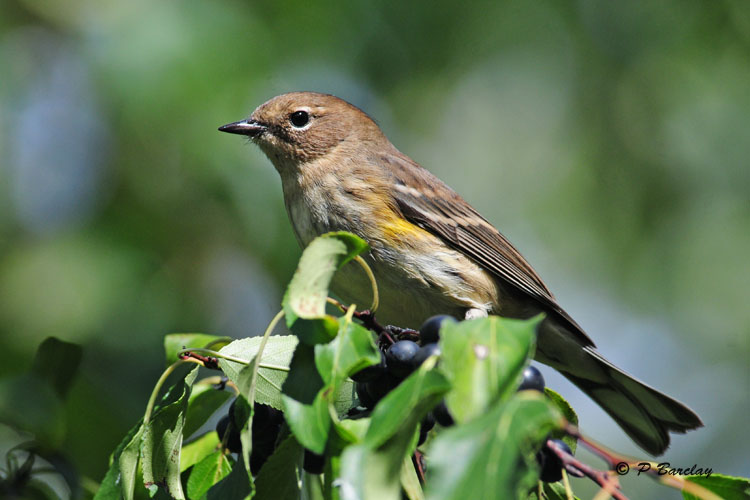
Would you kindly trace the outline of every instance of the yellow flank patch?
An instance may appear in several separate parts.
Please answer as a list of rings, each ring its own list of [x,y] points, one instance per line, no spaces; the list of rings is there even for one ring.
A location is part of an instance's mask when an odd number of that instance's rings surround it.
[[[423,238],[431,236],[428,232],[404,219],[397,217],[393,217],[382,222],[379,227],[383,234],[383,238],[387,241],[397,241],[404,242],[404,240],[419,238]]]

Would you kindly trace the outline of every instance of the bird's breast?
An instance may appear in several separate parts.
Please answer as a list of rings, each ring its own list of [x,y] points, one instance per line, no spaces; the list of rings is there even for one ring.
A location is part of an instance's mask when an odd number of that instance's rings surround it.
[[[424,319],[435,314],[452,314],[460,318],[468,309],[481,309],[491,313],[498,304],[498,288],[492,276],[466,256],[448,246],[438,237],[406,220],[377,198],[368,198],[366,194],[342,188],[340,183],[324,182],[306,184],[298,180],[294,182],[284,182],[285,203],[296,237],[303,248],[316,237],[329,231],[347,231],[358,235],[370,244],[371,250],[365,258],[374,273],[380,292],[380,306],[378,317],[381,321],[407,327],[418,327]],[[334,277],[333,291],[348,303],[356,303],[359,309],[369,308],[372,298],[371,286],[365,274],[352,261]]]

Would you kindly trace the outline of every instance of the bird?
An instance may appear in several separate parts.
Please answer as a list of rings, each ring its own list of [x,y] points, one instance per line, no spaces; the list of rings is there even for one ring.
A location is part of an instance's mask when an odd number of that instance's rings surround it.
[[[365,258],[380,288],[379,321],[413,329],[436,313],[469,319],[492,315],[526,319],[545,313],[537,329],[535,359],[559,371],[605,410],[635,443],[651,455],[662,455],[670,444],[670,432],[681,433],[703,426],[701,419],[687,406],[630,375],[606,359],[580,325],[558,304],[552,293],[518,250],[485,218],[448,185],[399,150],[388,139],[374,120],[359,108],[333,95],[307,91],[281,94],[258,106],[247,118],[221,126],[219,131],[247,136],[266,155],[280,175],[284,201],[295,236],[303,248],[315,238],[330,231],[347,231],[362,237],[371,247]],[[344,266],[332,281],[332,291],[350,303],[367,304],[372,290],[358,266]]]

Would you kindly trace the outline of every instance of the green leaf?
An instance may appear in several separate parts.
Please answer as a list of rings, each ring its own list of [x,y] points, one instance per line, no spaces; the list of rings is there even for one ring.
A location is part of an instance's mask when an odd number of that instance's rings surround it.
[[[401,473],[402,463],[416,446],[416,423],[399,427],[393,436],[380,447],[374,448],[366,443],[348,446],[344,450],[341,456],[341,464],[338,490],[341,500],[376,499],[381,500],[401,500]]]
[[[337,270],[355,257],[369,248],[365,241],[351,233],[339,232],[325,234],[313,240],[304,251],[301,257],[296,271],[287,289],[282,302],[288,327],[292,326],[298,318],[313,319],[325,317],[325,308],[330,281]]]
[[[336,336],[338,325],[336,318],[329,315],[320,318],[310,319],[298,319],[290,328],[291,332],[303,343],[310,345],[314,345],[328,342]]]
[[[79,345],[62,341],[54,337],[48,337],[42,342],[37,351],[32,366],[32,373],[41,379],[47,380],[60,398],[64,398],[68,391],[80,364],[82,356],[82,349]]]
[[[185,424],[183,431],[183,435],[187,438],[191,437],[213,414],[233,396],[232,392],[221,390],[217,390],[210,385],[206,384],[196,384],[193,388],[189,400],[187,414]]]
[[[335,429],[340,433],[343,440],[350,443],[355,443],[363,441],[364,439],[370,424],[370,417],[365,418],[349,419],[344,419],[338,422]],[[348,408],[352,408],[350,404]]]
[[[92,500],[121,500],[122,498],[126,498],[122,491],[120,486],[118,464],[114,462],[108,469],[97,490]]]
[[[255,480],[256,492],[254,499],[259,500],[297,500],[300,496],[299,479],[301,472],[303,449],[293,436],[289,436],[277,448],[261,469]]]
[[[183,472],[189,468],[202,460],[207,456],[218,449],[220,445],[220,440],[218,434],[211,430],[199,438],[183,446],[181,450],[180,465],[180,471]]]
[[[184,498],[180,476],[180,453],[182,444],[184,427],[191,387],[197,375],[198,367],[194,366],[168,393],[165,398],[166,405],[162,405],[152,416],[151,420],[145,427],[141,452],[143,477],[145,485],[151,489],[152,485],[165,487],[171,496],[179,500]]]
[[[281,389],[288,375],[294,352],[299,340],[293,335],[287,336],[273,336],[269,337],[264,350],[258,374],[255,397],[257,402],[271,406],[277,409],[282,409],[281,394]],[[238,358],[250,363],[256,356],[263,337],[252,337],[234,341],[220,350],[221,354]],[[219,365],[227,377],[239,387],[241,383],[240,371],[248,365],[219,358]]]
[[[346,317],[341,317],[338,321],[337,337],[327,344],[319,344],[315,346],[315,363],[318,372],[326,384],[339,383],[351,374],[355,373],[361,369],[380,362],[382,357],[374,341],[372,333],[361,325],[352,322]]]
[[[311,474],[303,471],[302,474],[302,493],[301,498],[305,500],[328,500],[341,498],[336,494],[336,490],[329,487],[331,482],[326,482],[325,487],[322,483],[322,479],[320,475]],[[337,475],[331,475],[328,477],[337,477]],[[328,475],[328,471],[324,473]]]
[[[549,388],[545,388],[545,394],[568,422],[575,426],[578,426],[578,418],[576,413],[570,404],[557,392]],[[562,429],[553,432],[552,437],[556,439],[562,439],[571,448],[572,454],[575,454],[577,443],[577,439],[566,433]]]
[[[568,500],[568,496],[564,485],[560,482],[549,483],[540,481],[537,486],[533,488],[527,500]],[[541,498],[539,495],[539,487],[541,487],[542,493]],[[578,496],[573,496],[573,500],[579,500]]]
[[[332,401],[336,415],[343,417],[354,405],[354,401],[356,401],[355,384],[351,379],[344,379],[339,385],[332,399]]]
[[[538,476],[537,466],[534,460],[534,451],[545,436],[560,425],[559,414],[545,398],[528,390],[513,396],[510,400],[497,402],[484,414],[465,424],[443,430],[436,436],[428,450],[430,465],[427,470],[426,491],[428,497],[436,500],[461,499],[470,498],[476,500],[526,496],[528,491],[536,485]]]
[[[143,424],[139,424],[134,428],[137,431],[132,435],[123,448],[119,456],[112,465],[117,465],[117,469],[119,473],[119,482],[122,486],[122,495],[125,500],[130,500],[134,497],[138,474],[138,462],[141,452],[141,444],[143,441],[143,436],[144,428]]]
[[[381,400],[376,406],[370,418],[370,424],[362,443],[346,447],[341,455],[341,485],[339,489],[342,499],[373,498],[388,500],[401,499],[401,482],[405,482],[411,497],[420,497],[421,491],[415,488],[411,479],[404,475],[403,464],[416,447],[418,425],[429,410],[437,404],[450,387],[445,377],[434,368],[434,361],[427,360],[421,367]]]
[[[295,351],[291,362],[289,375],[284,384],[282,390],[284,395],[294,399],[303,404],[312,404],[318,393],[324,385],[324,381],[317,370],[315,363],[315,354],[314,347],[306,344],[299,344]]]
[[[424,500],[424,494],[413,463],[410,456],[403,460],[400,475],[400,480],[401,486],[405,495],[408,500]]]
[[[440,343],[442,352],[440,369],[452,384],[453,388],[446,398],[446,402],[455,420],[460,424],[484,413],[490,405],[515,393],[518,378],[532,354],[535,337],[535,327],[542,318],[538,317],[530,320],[514,320],[490,316],[490,317],[456,323],[448,322],[442,326]]]
[[[305,447],[318,454],[324,453],[328,439],[332,422],[329,412],[327,401],[321,396],[316,397],[311,405],[304,404],[288,396],[284,396],[284,417],[296,439]]]
[[[209,489],[206,495],[206,500],[250,499],[251,487],[246,471],[243,467],[235,466],[227,476]]]
[[[750,498],[750,479],[719,474],[712,473],[708,476],[702,475],[694,475],[686,476],[685,480],[699,485],[725,500],[745,500]],[[682,493],[685,500],[701,500],[702,497],[694,496],[683,489]]]
[[[241,382],[245,387],[244,391],[241,390],[234,402],[234,409],[231,414],[233,418],[232,425],[239,430],[242,449],[240,454],[244,467],[250,495],[254,493],[254,483],[252,483],[252,473],[250,465],[250,456],[253,448],[252,421],[254,417],[254,402],[247,399],[248,397],[252,398],[248,389],[249,382]],[[253,368],[254,364],[244,366],[240,373],[240,379],[245,380],[252,377]]]
[[[341,426],[336,418],[351,407],[353,399],[353,386],[347,375],[361,368],[380,361],[380,355],[369,331],[354,323],[347,316],[337,319],[338,331],[337,336],[327,344],[319,344],[314,347],[301,343],[297,347],[292,364],[292,370],[284,388],[284,412],[287,423],[301,445],[321,455],[329,444],[329,438],[336,437],[337,447],[357,439],[345,426]],[[331,434],[332,427],[336,430],[335,434]]]
[[[231,342],[231,338],[198,333],[176,333],[166,335],[164,339],[164,347],[167,367],[179,359],[177,353],[184,348],[205,348],[209,346],[217,349]]]
[[[231,472],[233,463],[227,455],[221,450],[217,450],[207,456],[193,467],[187,483],[187,488],[188,498],[195,499],[199,499],[215,484],[225,477]]]
[[[428,361],[384,397],[376,406],[371,415],[371,422],[365,437],[365,443],[372,448],[378,447],[390,438],[403,427],[411,425],[415,428],[417,423],[423,418],[430,409],[437,405],[450,388],[450,384],[442,374],[435,370],[430,369],[430,364],[435,364]]]

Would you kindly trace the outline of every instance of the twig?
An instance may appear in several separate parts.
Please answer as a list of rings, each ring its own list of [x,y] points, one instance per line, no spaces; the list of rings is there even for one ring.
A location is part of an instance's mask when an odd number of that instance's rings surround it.
[[[546,447],[552,451],[561,461],[566,470],[570,470],[571,466],[575,470],[580,472],[591,479],[608,492],[611,496],[617,500],[628,500],[619,490],[619,483],[606,472],[595,469],[577,459],[568,453],[552,440],[546,441]]]
[[[412,456],[412,461],[414,465],[416,474],[418,478],[421,485],[425,485],[425,470],[423,460],[424,462],[424,454],[419,451],[420,450],[415,450]]]
[[[653,462],[636,459],[619,454],[582,435],[579,431],[576,426],[568,423],[565,427],[565,432],[576,439],[594,453],[604,460],[608,464],[610,468],[616,471],[623,467],[626,472],[633,467],[637,467],[644,463],[649,463],[651,467],[644,470],[639,468],[639,472],[649,475],[662,484],[675,488],[706,500],[720,500],[720,497],[697,483],[686,481],[683,476],[679,475],[674,476],[670,475],[663,476],[659,474],[658,469]]]
[[[204,367],[210,369],[219,370],[218,360],[216,357],[204,356],[191,351],[187,351],[179,354],[179,359],[183,360],[194,359],[201,362]]]

